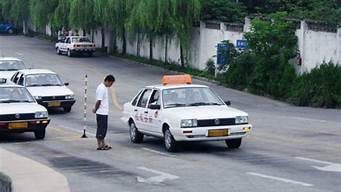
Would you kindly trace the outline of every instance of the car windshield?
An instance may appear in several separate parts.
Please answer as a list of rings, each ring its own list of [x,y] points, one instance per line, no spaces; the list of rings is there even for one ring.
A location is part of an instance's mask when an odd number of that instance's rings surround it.
[[[163,102],[164,108],[184,107],[193,106],[197,106],[218,105],[224,105],[220,98],[215,95],[209,88],[203,87],[187,87],[185,88],[181,88],[169,89],[163,90]]]
[[[62,82],[59,77],[58,75],[54,74],[35,74],[33,75],[27,75],[26,78],[25,84],[27,87],[44,86],[62,86]]]
[[[0,87],[0,103],[16,103],[27,102],[25,103],[35,102],[35,100],[33,98],[26,89],[27,88],[19,87]]]
[[[73,37],[72,40],[72,42],[77,43],[85,42],[90,43],[91,41],[86,37]]]
[[[22,61],[14,60],[0,60],[0,71],[15,71],[25,69],[25,66],[23,62]]]

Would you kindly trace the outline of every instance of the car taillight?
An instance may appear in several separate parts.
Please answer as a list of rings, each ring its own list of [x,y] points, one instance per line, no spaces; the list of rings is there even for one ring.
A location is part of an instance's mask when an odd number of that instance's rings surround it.
[[[74,43],[73,47],[76,48],[76,45]]]
[[[96,45],[94,44],[91,46],[94,48],[96,48]]]

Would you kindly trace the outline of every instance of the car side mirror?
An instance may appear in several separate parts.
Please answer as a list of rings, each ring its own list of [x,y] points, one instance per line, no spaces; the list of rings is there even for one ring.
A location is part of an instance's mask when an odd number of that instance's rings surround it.
[[[63,84],[66,86],[69,86],[69,83],[68,82]]]
[[[161,106],[156,104],[151,104],[149,107],[150,109],[155,110],[160,110],[161,108]]]
[[[231,101],[225,101],[224,103],[228,106],[232,105],[231,104]]]

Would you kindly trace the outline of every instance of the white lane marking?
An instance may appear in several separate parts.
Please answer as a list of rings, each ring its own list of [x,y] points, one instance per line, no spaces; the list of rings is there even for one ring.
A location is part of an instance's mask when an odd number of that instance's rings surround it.
[[[156,174],[158,175],[148,178],[137,177],[137,181],[141,183],[154,184],[160,184],[160,183],[165,181],[166,180],[172,180],[179,179],[179,177],[174,175],[168,174],[170,173],[166,173],[159,171],[155,170],[144,167],[136,167],[139,169]]]
[[[17,55],[22,56],[23,54],[19,52],[15,52]]]
[[[321,171],[334,172],[341,172],[341,164],[329,162],[327,161],[323,161],[309,158],[301,157],[297,157],[295,158],[300,160],[307,161],[308,161],[321,164],[327,164],[324,166],[312,166],[312,167]]]
[[[313,185],[308,183],[297,181],[289,179],[278,177],[267,175],[262,174],[253,172],[247,172],[246,174],[250,175],[264,178],[274,180],[283,182],[291,184],[299,185],[307,187],[312,187]]]
[[[325,120],[313,119],[309,118],[297,117],[290,117],[290,118],[298,120],[309,121],[313,121],[322,123],[326,123],[329,122]]]
[[[165,156],[169,156],[174,157],[177,155],[173,155],[165,153],[151,149],[147,148],[142,148],[143,150],[154,153]]]

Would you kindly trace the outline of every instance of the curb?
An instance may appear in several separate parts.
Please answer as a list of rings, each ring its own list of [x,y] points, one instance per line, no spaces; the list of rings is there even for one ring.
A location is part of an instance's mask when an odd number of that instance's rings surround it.
[[[11,178],[10,178],[2,173],[0,171],[0,192],[12,192],[12,182]]]

